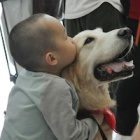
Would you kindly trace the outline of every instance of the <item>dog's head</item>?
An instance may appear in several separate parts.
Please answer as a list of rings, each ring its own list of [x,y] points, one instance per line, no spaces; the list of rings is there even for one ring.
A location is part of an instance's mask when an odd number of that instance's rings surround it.
[[[111,82],[130,77],[133,75],[132,69],[134,68],[133,61],[127,62],[125,62],[123,58],[129,53],[133,45],[133,37],[131,34],[131,30],[128,28],[124,28],[113,30],[109,32],[106,33],[102,31],[103,30],[99,28],[95,30],[90,30],[84,31],[80,33],[76,36],[74,38],[75,43],[76,41],[78,55],[77,56],[77,63],[81,63],[80,64],[81,71],[86,69],[86,71],[90,77],[92,77],[101,82]]]
[[[77,50],[77,54],[75,62],[68,67],[63,71],[62,76],[67,79],[70,83],[74,85],[78,94],[81,106],[79,107],[83,108],[94,109],[100,109],[104,107],[108,107],[113,105],[114,103],[110,98],[108,88],[108,83],[133,76],[132,68],[133,69],[134,68],[133,61],[127,62],[126,63],[123,59],[130,51],[132,47],[133,43],[133,37],[129,28],[124,28],[113,30],[109,32],[103,32],[102,29],[98,28],[94,30],[87,30],[80,33],[74,37],[74,41],[76,45]]]

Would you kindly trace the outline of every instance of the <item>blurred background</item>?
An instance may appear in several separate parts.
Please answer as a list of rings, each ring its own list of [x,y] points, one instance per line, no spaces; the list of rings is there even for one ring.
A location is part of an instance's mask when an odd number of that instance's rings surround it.
[[[10,81],[9,70],[8,72],[8,67],[6,59],[5,51],[7,51],[4,48],[4,44],[3,29],[1,21],[1,17],[0,19],[0,65],[1,63],[0,70],[0,133],[1,135],[2,126],[3,128],[4,116],[4,112],[6,109],[8,97],[9,93],[11,89],[14,84],[14,83]],[[2,16],[2,6],[0,2],[0,16]],[[14,68],[12,66],[12,64],[9,65],[11,65],[10,67],[11,71],[13,68],[14,71]],[[10,60],[9,63],[11,63]]]

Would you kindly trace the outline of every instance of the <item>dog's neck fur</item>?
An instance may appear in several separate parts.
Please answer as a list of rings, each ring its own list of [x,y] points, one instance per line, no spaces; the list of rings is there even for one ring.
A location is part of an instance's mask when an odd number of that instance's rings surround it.
[[[89,110],[101,110],[105,108],[111,107],[115,105],[115,101],[113,101],[110,97],[108,88],[108,84],[105,84],[98,87],[95,87],[93,81],[89,80],[84,77],[83,78],[83,73],[79,73],[78,66],[78,65],[73,64],[71,65],[65,69],[64,70],[62,73],[62,77],[66,79],[70,84],[74,85],[75,88],[79,98],[80,106],[80,110],[84,109]]]

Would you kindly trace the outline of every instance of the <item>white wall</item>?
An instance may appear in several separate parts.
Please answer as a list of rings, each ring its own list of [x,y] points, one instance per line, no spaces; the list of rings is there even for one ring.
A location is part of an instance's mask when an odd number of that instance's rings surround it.
[[[10,91],[13,85],[14,85],[13,82],[10,82],[10,78],[8,70],[5,56],[4,51],[2,39],[1,34],[0,37],[0,133],[1,135],[2,126],[3,128],[4,117],[4,113],[3,113],[6,109],[8,97]],[[2,12],[1,2],[0,5],[0,17]],[[1,24],[1,19],[0,21],[0,26]]]

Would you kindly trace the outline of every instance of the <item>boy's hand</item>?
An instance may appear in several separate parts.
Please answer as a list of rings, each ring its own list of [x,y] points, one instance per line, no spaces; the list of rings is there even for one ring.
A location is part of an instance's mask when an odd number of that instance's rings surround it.
[[[92,114],[100,126],[103,122],[104,120],[104,115],[102,114]]]
[[[140,121],[135,128],[132,134],[132,140],[140,140]]]
[[[115,129],[116,121],[114,114],[107,108],[104,108],[106,109],[95,111],[91,111],[91,113],[95,118],[100,125],[104,122],[102,121],[106,121],[106,122],[110,127],[113,131]]]

